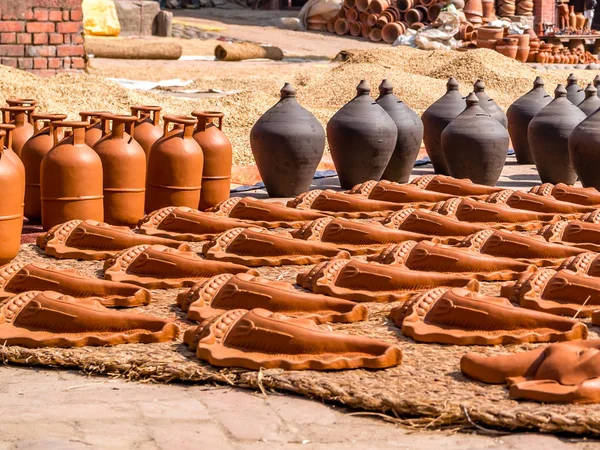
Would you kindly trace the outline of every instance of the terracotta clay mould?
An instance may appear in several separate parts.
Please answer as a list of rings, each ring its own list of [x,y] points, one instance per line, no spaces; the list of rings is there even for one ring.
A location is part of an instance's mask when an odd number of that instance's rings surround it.
[[[180,243],[170,239],[165,239],[158,237],[146,236],[135,233],[127,227],[113,226],[104,223],[91,220],[73,220],[53,227],[45,233],[39,235],[36,243],[47,255],[57,258],[93,260],[103,260],[109,258],[120,251],[136,245],[163,245],[175,248],[179,247]]]
[[[403,205],[395,203],[367,199],[361,196],[342,193],[331,190],[313,190],[298,196],[287,203],[288,207],[300,209],[310,209],[324,211],[329,215],[350,218],[364,218],[385,216],[391,211],[395,211],[403,209]]]
[[[209,261],[201,258],[185,244],[178,249],[174,249],[160,245],[143,245],[130,248],[117,254],[104,263],[104,277],[110,281],[126,282],[152,289],[166,289],[186,286],[191,287],[197,282],[224,273],[236,274],[241,273],[249,273],[258,276],[257,272],[244,266],[225,262]]]
[[[297,265],[314,264],[335,257],[350,258],[349,253],[341,250],[336,245],[325,243],[295,239],[288,233],[275,233],[263,228],[237,228],[225,232],[214,238],[203,247],[203,253],[207,259],[231,262],[251,266],[262,266]]]
[[[551,344],[531,351],[488,357],[475,353],[468,353],[461,358],[461,371],[465,376],[485,383],[498,384],[508,383],[510,398],[538,401],[545,403],[600,403],[600,340],[579,340],[575,341]]]
[[[77,299],[52,292],[29,291],[4,300],[0,306],[0,315],[2,319],[0,326],[0,342],[9,346],[16,345],[30,348],[43,347],[77,347],[89,345],[98,346],[115,345],[129,343],[151,343],[171,341],[178,336],[179,328],[173,323],[159,318],[144,314],[113,311],[106,308],[93,299]]]
[[[341,218],[325,217],[306,224],[304,227],[291,233],[294,238],[315,242],[317,241],[335,244],[340,249],[348,251],[351,255],[370,254],[380,250],[387,245],[402,242],[410,239],[419,241],[432,238],[428,235],[390,229],[382,226],[379,222],[361,223]]]
[[[572,221],[561,221],[544,227],[537,233],[549,242],[563,243],[570,246],[590,250],[596,252],[600,252],[600,223],[593,223],[576,220]]]
[[[433,203],[450,199],[456,197],[453,195],[424,190],[412,184],[402,184],[383,180],[379,181],[371,180],[358,185],[347,193],[352,194],[361,195],[369,199],[374,200],[397,203],[403,203],[424,202]]]
[[[575,187],[560,183],[554,185],[550,183],[545,183],[531,188],[529,192],[539,196],[551,196],[561,201],[583,205],[600,207],[600,193],[594,188],[585,188]]]
[[[463,289],[450,289],[438,288],[416,296],[409,301],[393,308],[390,313],[390,317],[396,325],[402,329],[402,334],[420,342],[459,345],[502,345],[535,342],[557,342],[588,338],[587,326],[576,320],[556,316],[551,314],[514,307],[507,298],[486,296]]]
[[[600,224],[600,209],[597,209],[592,212],[588,213],[582,215],[579,219],[580,220],[584,222],[592,223],[596,224]]]
[[[441,175],[424,175],[411,180],[411,184],[415,185],[421,189],[458,196],[470,196],[489,195],[495,192],[498,192],[504,189],[476,184],[467,179],[457,179],[449,176]]]
[[[130,307],[148,305],[151,300],[151,295],[148,290],[129,284],[109,281],[86,276],[74,269],[59,269],[50,265],[34,262],[36,263],[13,263],[0,267],[0,299],[13,296],[28,291],[52,291],[78,298],[94,298],[106,307]]]
[[[505,204],[512,208],[550,214],[578,214],[592,212],[596,208],[589,206],[579,205],[572,203],[558,200],[552,197],[542,196],[524,192],[511,190],[506,190],[492,194],[485,199],[486,203]]]
[[[317,294],[322,294],[360,302],[387,302],[407,300],[415,292],[442,286],[451,287],[464,287],[477,292],[480,285],[474,277],[460,274],[446,274],[431,272],[414,271],[399,267],[355,260],[333,259],[315,266],[309,271],[297,275],[297,283],[303,287]]]
[[[585,274],[594,277],[600,277],[600,254],[593,252],[586,252],[567,259],[561,264],[560,269],[570,270],[580,274]]]
[[[234,197],[220,203],[214,207],[207,210],[207,212],[212,212],[220,216],[226,216],[232,219],[236,219],[248,221],[252,221],[253,225],[268,228],[298,228],[308,221],[315,220],[326,215],[317,211],[302,210],[291,208],[279,203],[268,202],[255,199],[251,197],[240,198]]]
[[[523,275],[517,282],[508,284],[502,287],[500,294],[526,308],[556,314],[581,317],[587,317],[600,308],[600,280],[590,276],[579,274],[569,270],[562,270],[544,269],[531,274]]]
[[[197,284],[188,291],[178,295],[177,303],[183,310],[188,312],[188,319],[201,322],[226,311],[239,309],[243,306],[249,309],[260,308],[276,313],[313,320],[317,323],[338,322],[353,322],[366,320],[368,312],[365,306],[341,299],[308,293],[296,289],[289,283],[272,281],[246,274],[239,274],[235,275],[223,274]]]
[[[218,367],[242,367],[252,370],[279,368],[287,370],[334,370],[358,368],[380,369],[400,365],[402,358],[402,353],[399,347],[368,338],[322,330],[311,320],[290,318],[261,309],[246,310],[239,309],[225,312],[204,326],[187,330],[183,341],[195,350],[198,358]]]
[[[380,253],[368,259],[371,261],[403,267],[408,269],[428,272],[457,273],[468,274],[481,281],[505,281],[518,279],[523,272],[535,272],[537,267],[512,259],[485,255],[464,249],[425,242],[407,241],[401,244],[389,246]]]
[[[213,237],[225,231],[235,228],[250,227],[254,225],[244,221],[216,215],[212,213],[208,213],[185,207],[166,207],[153,212],[141,219],[138,225],[140,233],[151,236],[156,236],[163,237],[180,241],[204,241]]]
[[[392,213],[381,222],[385,227],[433,236],[466,236],[489,228],[485,226],[467,222],[462,222],[451,217],[425,210],[409,208]]]

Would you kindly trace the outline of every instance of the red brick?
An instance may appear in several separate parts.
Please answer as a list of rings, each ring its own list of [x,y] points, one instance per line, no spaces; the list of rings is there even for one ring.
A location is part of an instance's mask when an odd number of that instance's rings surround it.
[[[16,43],[16,33],[12,32],[8,32],[10,33],[0,33],[0,43],[3,44],[12,44]]]
[[[16,36],[18,45],[19,44],[31,44],[32,40],[32,35],[28,33],[18,33]]]
[[[48,43],[48,33],[36,33],[34,34],[33,35],[33,44],[38,45],[47,45]]]
[[[56,71],[51,69],[40,69],[36,70],[33,70],[30,72],[40,77],[50,77],[56,75]]]
[[[46,57],[52,57],[56,56],[56,46],[32,45],[28,45],[26,48],[26,56],[33,57],[39,57],[37,56]]]
[[[34,19],[38,21],[48,21],[49,17],[48,10],[40,9],[35,8],[37,9],[34,9]]]
[[[68,21],[70,18],[70,12],[68,10],[64,10],[62,13],[62,20],[64,21]]]
[[[28,22],[26,28],[27,32],[34,33],[51,33],[55,31],[55,24],[51,22]]]
[[[63,65],[63,69],[70,69],[71,65],[71,58],[67,57],[66,57],[62,59]]]
[[[56,31],[60,33],[77,33],[81,32],[82,24],[81,22],[61,22],[57,24],[57,29]]]
[[[10,56],[15,57],[24,56],[25,52],[25,49],[23,45],[0,45],[0,56]]]
[[[62,64],[63,64],[62,60],[59,58],[48,58],[48,68],[51,69],[58,69],[62,68]]]
[[[7,66],[13,67],[16,68],[18,67],[18,63],[17,58],[1,58],[0,61],[1,64]]]
[[[52,44],[56,45],[57,44],[63,44],[64,40],[64,38],[62,34],[56,33],[54,33],[49,35],[49,43]]]
[[[57,56],[83,56],[84,53],[83,46],[79,45],[62,45],[57,47]]]
[[[71,39],[70,39],[72,44],[83,44],[84,42],[83,36],[82,35],[78,33],[73,33],[75,34],[71,34]]]
[[[71,58],[71,68],[76,69],[84,69],[85,67],[85,62],[83,58],[82,58],[75,57]]]
[[[33,67],[33,59],[29,58],[18,58],[18,68],[26,70],[28,69],[32,69]]]
[[[15,21],[9,21],[5,22],[0,22],[0,32],[23,32],[24,30],[24,24],[23,22]]]
[[[34,14],[33,9],[29,8],[25,13],[25,20],[29,21],[34,19]]]
[[[63,34],[63,39],[65,44],[71,44],[71,34]]]
[[[41,57],[39,58],[34,58],[33,61],[33,65],[34,69],[44,69],[48,68],[48,58],[45,58]]]
[[[83,16],[82,9],[80,8],[75,9],[71,10],[70,15],[70,20],[75,21],[81,21],[83,20]]]
[[[51,21],[55,21],[59,22],[63,20],[63,12],[60,10],[52,10],[50,11],[49,12],[49,20]]]

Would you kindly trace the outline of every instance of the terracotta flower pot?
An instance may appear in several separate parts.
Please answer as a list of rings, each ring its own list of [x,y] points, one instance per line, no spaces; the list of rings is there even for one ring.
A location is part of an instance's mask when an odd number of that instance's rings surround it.
[[[335,23],[337,19],[335,18],[331,19],[327,22],[327,31],[330,33],[335,33]]]
[[[375,14],[382,14],[387,7],[388,7],[390,3],[386,0],[372,0],[369,4],[369,11]]]
[[[404,34],[405,30],[404,25],[400,22],[395,22],[386,25],[382,30],[382,38],[385,42],[389,43],[393,43],[397,40],[400,35]]]
[[[347,34],[349,30],[349,24],[347,20],[341,18],[336,20],[334,27],[336,34],[340,35],[341,36]]]
[[[355,22],[350,25],[350,29],[349,32],[351,36],[356,37],[360,36],[362,34],[362,30],[363,26],[361,22]]]
[[[382,35],[381,30],[377,28],[373,28],[370,32],[369,37],[370,40],[374,42],[378,42],[382,40]]]
[[[397,0],[396,2],[397,8],[398,6],[399,11],[404,13],[411,9],[415,4],[414,0]]]
[[[482,19],[487,22],[490,20],[494,13],[495,5],[495,1],[493,0],[482,0]]]
[[[377,26],[376,25],[378,19],[378,16],[375,14],[369,14],[367,20],[367,25],[368,25],[371,27]]]
[[[367,11],[369,9],[369,5],[371,0],[356,0],[356,2],[355,6],[358,11],[363,12]]]
[[[422,22],[416,22],[409,26],[409,28],[412,30],[413,30],[417,31],[425,27],[425,24]]]
[[[518,48],[517,43],[517,39],[509,38],[502,38],[497,41],[496,46],[496,51],[512,59],[515,59],[517,54]]]
[[[495,39],[481,39],[478,34],[477,42],[476,40],[477,46],[479,48],[485,48],[493,50],[495,49],[497,40]]]
[[[371,26],[363,24],[361,34],[363,38],[368,39],[370,38],[370,34],[372,30]]]
[[[346,6],[348,8],[353,8],[355,6],[356,2],[356,0],[344,0],[344,6]]]
[[[347,10],[346,15],[346,19],[348,23],[352,23],[357,21],[359,17],[359,13],[355,8],[351,8]]]
[[[414,8],[409,10],[405,13],[405,20],[409,26],[417,22],[421,22],[424,20],[424,16],[421,10],[419,9]]]
[[[502,27],[481,26],[477,30],[478,34],[477,38],[483,40],[490,40],[494,39],[495,40],[502,39],[504,31]]]
[[[441,12],[444,5],[440,3],[435,3],[433,4],[427,8],[427,15],[428,19],[432,22],[436,20]]]

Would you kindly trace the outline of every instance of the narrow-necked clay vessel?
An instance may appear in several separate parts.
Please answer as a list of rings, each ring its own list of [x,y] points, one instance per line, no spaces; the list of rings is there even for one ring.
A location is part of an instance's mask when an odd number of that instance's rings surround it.
[[[195,117],[172,116],[164,116],[164,135],[154,143],[148,158],[147,173],[146,212],[151,212],[169,206],[186,206],[190,208],[197,208],[200,202],[201,187],[204,161],[201,147],[193,138],[194,128],[198,121]],[[170,127],[171,123],[176,125],[171,131]]]
[[[0,340],[7,346],[15,345],[32,348],[41,347],[76,347],[89,345],[100,346],[130,343],[146,343],[165,342],[175,339],[179,333],[179,329],[174,323],[146,314],[114,311],[106,308],[94,299],[78,299],[53,292],[29,291],[4,300],[0,305]]]
[[[532,187],[529,192],[539,196],[551,196],[561,201],[583,205],[596,206],[600,208],[600,192],[594,188],[582,188],[570,186],[560,183],[554,185],[550,183],[546,183]]]
[[[451,176],[458,178],[468,178],[475,183],[494,186],[499,178],[507,156],[509,141],[509,135],[502,123],[485,112],[479,105],[479,100],[476,94],[472,93],[466,98],[467,108],[446,127],[442,133],[441,138],[442,150]]]
[[[439,175],[423,175],[412,180],[411,183],[421,189],[448,194],[455,196],[468,196],[489,195],[504,189],[474,183],[470,180],[466,179],[457,179],[449,176]]]
[[[577,178],[569,153],[568,140],[571,133],[578,124],[586,118],[585,113],[567,99],[567,92],[563,85],[558,85],[555,91],[555,99],[538,113],[531,121],[528,128],[528,143],[542,182],[574,184]]]
[[[442,150],[441,139],[441,135],[446,126],[460,114],[465,108],[465,102],[458,89],[459,85],[455,78],[450,78],[447,83],[447,93],[435,102],[423,113],[421,117],[424,127],[424,134],[423,139],[426,150],[434,168],[436,174],[449,175],[449,170]]]
[[[0,126],[0,130],[4,130],[6,134],[4,142],[4,153],[7,158],[12,162],[23,177],[25,179],[25,168],[23,163],[20,157],[16,153],[13,149],[13,141],[12,137],[16,127],[14,124],[10,124],[2,123]]]
[[[95,220],[99,222],[103,222],[103,180],[102,163],[99,156],[85,143],[85,131],[88,122],[52,122],[50,126],[54,141],[54,146],[44,157],[41,164],[40,176],[42,211],[42,226],[46,231],[59,224],[73,220]],[[73,134],[58,142],[58,130],[62,128],[68,128],[72,129]]]
[[[203,173],[199,209],[204,210],[228,199],[230,195],[230,185],[232,162],[232,144],[222,130],[224,113],[211,111],[195,111],[191,114],[198,119],[198,124],[194,132],[193,137],[200,146],[202,150],[204,158]],[[213,121],[218,120],[218,125]]]
[[[571,73],[567,79],[567,85],[566,89],[567,93],[567,99],[575,105],[579,105],[585,98],[585,94],[583,89],[579,86],[578,82],[578,78],[575,74]]]
[[[22,149],[21,157],[25,170],[26,179],[25,196],[25,206],[24,215],[31,221],[37,221],[41,219],[40,177],[40,170],[43,157],[51,150],[54,145],[54,140],[50,130],[50,122],[64,120],[68,116],[64,114],[33,114],[32,117],[34,129],[34,134],[25,144]],[[42,126],[38,128],[38,124],[41,120]]]
[[[224,367],[241,367],[252,370],[276,368],[288,370],[336,370],[358,368],[380,369],[400,365],[402,358],[402,353],[399,347],[364,337],[322,330],[312,320],[291,318],[262,309],[237,309],[226,312],[204,325],[186,331],[184,341],[195,351],[198,358],[215,366]]]
[[[296,91],[291,84],[285,83],[280,92],[281,97],[278,103],[265,112],[254,125],[251,131],[250,140],[251,148],[263,181],[270,197],[291,197],[299,194],[309,189],[317,167],[323,155],[325,143],[325,132],[317,119],[296,101]]]
[[[130,107],[132,115],[139,117],[134,126],[135,131],[136,141],[142,146],[147,158],[152,147],[156,141],[163,136],[163,129],[159,126],[161,106],[141,106],[139,105]]]
[[[429,202],[436,202],[446,200],[454,197],[453,195],[424,190],[412,184],[402,184],[383,180],[379,181],[371,180],[358,185],[347,193],[361,195],[369,199],[374,200],[398,203]]]
[[[600,188],[600,162],[598,158],[600,155],[600,119],[600,115],[597,110],[578,124],[569,136],[568,143],[570,158],[574,169],[581,182],[584,187]],[[595,97],[600,103],[600,98]]]
[[[544,82],[542,78],[537,76],[533,84],[533,88],[513,103],[507,110],[508,130],[515,153],[518,164],[533,164],[533,159],[531,154],[527,136],[529,123],[541,109],[549,104],[552,100],[551,96],[544,90]]]
[[[85,144],[93,148],[96,143],[106,134],[111,130],[108,127],[108,123],[102,120],[103,116],[106,114],[111,114],[107,111],[84,111],[79,114],[82,121],[88,122],[85,135]]]
[[[102,161],[103,171],[104,211],[105,222],[111,225],[122,225],[130,227],[135,227],[137,223],[144,215],[144,208],[146,184],[146,156],[143,149],[135,139],[133,125],[136,120],[136,116],[120,116],[108,114],[103,117],[104,121],[112,122],[112,132],[106,135],[97,142],[93,148]]]
[[[600,99],[597,94],[597,90],[592,84],[588,84],[585,90],[585,98],[578,106],[588,117],[598,110],[600,107]]]
[[[393,92],[393,87],[390,81],[386,79],[382,81],[379,90],[380,94],[376,101],[390,116],[396,125],[398,132],[395,149],[389,162],[382,176],[382,179],[402,183],[407,183],[417,157],[423,137],[423,123],[417,114],[404,103],[395,96]]]
[[[2,194],[0,201],[0,263],[5,264],[15,258],[19,251],[20,247],[21,232],[23,221],[22,194],[24,190],[25,181],[23,175],[5,154],[4,145],[4,141],[6,134],[5,130],[0,130],[0,191]]]
[[[4,123],[13,123],[15,127],[12,138],[13,142],[13,149],[20,158],[22,149],[27,140],[35,133],[32,124],[31,115],[35,109],[35,106],[11,106],[0,109],[4,115]]]
[[[38,104],[37,100],[29,98],[12,98],[10,99],[6,99],[6,103],[10,106],[34,106],[34,107]]]
[[[356,184],[373,179],[380,180],[390,160],[395,148],[398,135],[398,131],[395,123],[385,110],[374,101],[370,95],[370,85],[365,79],[358,84],[356,97],[339,110],[329,121],[327,127],[327,138],[333,160],[339,177],[341,188],[350,189]]]
[[[385,226],[391,228],[425,234],[431,236],[466,236],[488,228],[484,225],[480,225],[466,222],[462,222],[452,217],[448,217],[426,210],[422,210],[411,208],[392,213],[380,222]]]
[[[488,114],[493,118],[497,120],[506,128],[508,124],[508,120],[502,109],[491,99],[485,91],[485,83],[481,80],[477,80],[474,85],[474,89],[473,91],[479,100],[479,106]]]
[[[554,214],[579,214],[592,212],[597,208],[594,206],[588,206],[571,203],[558,200],[552,197],[546,197],[520,191],[507,190],[492,194],[485,199],[485,203],[505,204],[512,208],[523,210],[535,211],[543,213]]]
[[[420,342],[459,345],[501,345],[532,342],[552,342],[567,341],[587,338],[588,332],[586,325],[576,320],[559,317],[555,315],[513,306],[507,298],[486,296],[463,289],[457,288],[451,289],[439,288],[418,295],[404,304],[394,307],[390,313],[390,317],[398,327],[402,328],[402,334]]]

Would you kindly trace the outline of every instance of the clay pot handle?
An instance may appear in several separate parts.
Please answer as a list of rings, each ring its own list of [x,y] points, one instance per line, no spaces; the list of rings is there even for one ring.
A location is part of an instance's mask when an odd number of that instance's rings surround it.
[[[58,130],[61,128],[71,128],[73,132],[74,145],[79,145],[85,143],[85,129],[89,126],[89,122],[79,121],[54,121],[50,123],[50,132],[52,133],[54,141],[54,146],[58,145]],[[65,133],[65,137],[67,136]]]
[[[44,128],[48,127],[52,121],[61,121],[67,118],[67,114],[31,114],[32,122],[33,127],[34,125],[34,133],[36,134]],[[39,129],[37,126],[40,121],[42,122],[42,125]]]
[[[126,131],[133,139],[134,133],[134,125],[138,118],[137,116],[133,115],[120,115],[108,114],[103,116],[103,120],[112,121],[112,137],[116,139],[122,139]]]
[[[32,123],[31,115],[35,109],[35,106],[10,106],[1,108],[3,115],[3,122],[7,123],[11,122],[16,114],[23,113],[26,115],[28,123]]]
[[[143,106],[137,105],[130,108],[133,115],[139,118],[139,112],[143,112],[151,116],[154,126],[158,126],[160,119],[160,111],[162,111],[162,107],[158,106]]]
[[[102,121],[102,117],[106,114],[110,114],[110,112],[106,111],[86,111],[78,113],[80,116],[82,121],[88,121],[88,127],[96,124]],[[104,127],[103,129],[103,135],[104,133]]]
[[[3,123],[5,124],[0,124],[0,130],[4,131],[6,136],[4,141],[5,143],[5,147],[8,148],[12,149],[12,132],[17,127],[13,124],[7,123]]]
[[[184,138],[192,138],[195,126],[197,125],[198,121],[195,117],[185,116],[174,116],[168,115],[164,117],[164,135],[166,136],[169,131],[169,124],[172,123],[176,124],[183,125],[184,129]]]
[[[206,129],[209,123],[214,123],[213,119],[218,119],[218,127],[222,132],[222,128],[224,113],[219,111],[195,111],[191,114],[198,119],[198,123],[201,124],[202,121],[199,119],[204,118],[204,129]]]
[[[6,133],[4,130],[0,130],[0,160],[4,153],[4,144]]]

